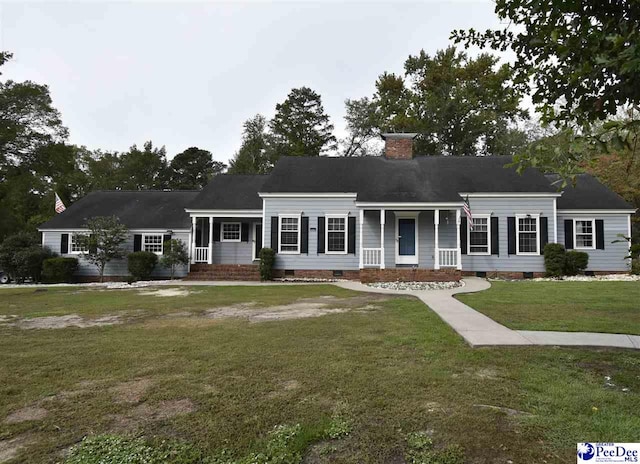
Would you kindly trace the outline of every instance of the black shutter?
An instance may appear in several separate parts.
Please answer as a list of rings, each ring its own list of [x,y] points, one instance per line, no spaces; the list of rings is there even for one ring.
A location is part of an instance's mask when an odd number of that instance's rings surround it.
[[[490,236],[491,244],[491,255],[499,255],[499,217],[491,217],[491,238]]]
[[[89,252],[92,254],[98,253],[97,252],[97,245],[93,243],[93,239],[94,235],[92,233],[90,236],[91,240],[91,244],[89,248]]]
[[[516,255],[516,217],[507,217],[508,233],[508,255]]]
[[[171,236],[170,234],[167,234],[163,235],[163,254],[166,254],[167,250],[168,252],[168,247],[165,246],[165,243],[171,240]]]
[[[565,249],[572,249],[574,248],[573,239],[573,220],[567,218],[564,222],[565,247]]]
[[[278,250],[278,232],[279,224],[278,217],[276,216],[272,216],[271,219],[271,247],[277,254]]]
[[[221,223],[217,222],[214,222],[213,225],[213,231],[212,229],[213,235],[213,240],[214,242],[218,242],[220,241],[221,231]],[[206,241],[208,244],[209,238],[210,237],[206,237]],[[208,226],[207,229],[208,231]],[[203,242],[204,244],[204,239]]]
[[[68,254],[69,250],[69,234],[67,234],[63,233],[62,235],[61,233],[61,240],[60,253],[63,254]]]
[[[300,251],[304,254],[308,254],[308,240],[309,222],[309,218],[304,215],[301,219],[301,238]]]
[[[133,249],[134,252],[138,252],[141,251],[142,247],[142,235],[140,234],[134,234],[134,238]]]
[[[468,235],[468,224],[467,219],[468,218],[465,217],[461,218],[460,229],[460,240],[461,254],[466,255],[468,247],[467,243]]]
[[[325,217],[318,217],[317,238],[317,253],[321,254],[325,253]]]
[[[539,217],[540,225],[540,232],[539,241],[540,246],[539,253],[543,255],[544,248],[548,242],[548,217]]]
[[[595,220],[595,235],[596,249],[600,249],[603,250],[605,249],[604,232],[604,221],[602,220]]]
[[[248,242],[249,240],[249,224],[247,223],[241,223],[241,241],[244,242]]]
[[[349,254],[355,254],[356,250],[356,217],[348,217],[348,232],[347,230],[348,238],[348,250],[347,250]]]

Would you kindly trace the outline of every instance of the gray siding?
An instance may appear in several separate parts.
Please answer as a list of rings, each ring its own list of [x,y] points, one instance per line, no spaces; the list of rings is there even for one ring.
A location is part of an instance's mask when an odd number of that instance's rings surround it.
[[[543,256],[530,256],[508,255],[508,242],[507,217],[511,217],[517,214],[537,214],[548,218],[548,242],[554,242],[553,232],[556,227],[553,208],[554,202],[553,198],[471,198],[470,203],[473,214],[490,214],[494,217],[498,217],[499,227],[499,255],[480,256],[468,255],[462,255],[462,269],[470,271],[501,271],[524,272],[544,272],[544,261]]]
[[[354,199],[344,198],[264,198],[265,214],[265,246],[271,246],[271,217],[281,214],[298,214],[309,217],[309,229],[308,254],[276,254],[275,269],[323,270],[357,270],[359,266],[359,259],[357,252],[359,245],[359,211],[356,207]],[[318,217],[328,214],[348,214],[356,218],[356,254],[331,254],[317,253]]]
[[[629,215],[621,214],[608,214],[596,215],[584,213],[578,214],[566,214],[558,213],[558,243],[565,244],[565,235],[564,219],[598,219],[603,220],[604,232],[604,250],[586,250],[580,249],[576,251],[586,251],[589,255],[589,260],[588,271],[629,271],[629,261],[623,258],[628,255],[629,248],[627,242],[615,243],[611,243],[619,238],[618,234],[628,235],[628,219]]]
[[[44,245],[57,254],[61,254],[61,237],[62,233],[68,233],[72,236],[73,232],[60,232],[44,231]],[[127,261],[126,259],[115,260],[110,262],[106,265],[104,275],[107,276],[128,276]],[[99,275],[98,269],[93,265],[84,259],[81,255],[73,254],[60,255],[62,256],[75,257],[79,259],[79,267],[76,275],[83,277]],[[152,276],[157,278],[170,277],[170,270],[159,265],[154,270]],[[133,252],[133,239],[134,233],[141,233],[136,231],[131,231],[126,240],[123,246],[127,252]],[[188,247],[190,234],[186,232],[174,232],[171,238],[182,240]],[[184,266],[176,269],[175,276],[180,277],[185,276],[188,271],[188,267]]]
[[[254,225],[256,222],[261,223],[259,219],[246,220],[235,218],[216,218],[213,223],[232,222],[249,223],[249,242],[231,242],[213,241],[213,253],[212,260],[213,264],[252,264],[252,255],[255,237],[254,236]]]

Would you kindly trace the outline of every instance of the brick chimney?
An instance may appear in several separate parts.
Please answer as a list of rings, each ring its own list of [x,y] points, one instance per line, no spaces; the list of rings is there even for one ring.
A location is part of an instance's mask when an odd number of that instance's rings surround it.
[[[413,159],[413,139],[419,134],[415,133],[385,133],[381,135],[385,142],[385,156],[387,159],[408,160]]]

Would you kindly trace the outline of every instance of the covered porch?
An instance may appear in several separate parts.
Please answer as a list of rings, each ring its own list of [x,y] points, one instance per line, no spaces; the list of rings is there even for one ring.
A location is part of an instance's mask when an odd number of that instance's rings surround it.
[[[420,268],[437,270],[444,269],[461,270],[461,239],[460,235],[461,213],[461,205],[453,204],[433,207],[424,206],[420,209],[415,205],[395,205],[381,206],[375,209],[370,206],[361,206],[360,213],[360,258],[359,265],[360,269]]]
[[[190,264],[210,264],[244,265],[253,264],[259,257],[259,253],[262,247],[263,240],[262,223],[262,211],[245,211],[241,212],[223,211],[213,211],[207,212],[191,213],[192,230],[190,248]]]

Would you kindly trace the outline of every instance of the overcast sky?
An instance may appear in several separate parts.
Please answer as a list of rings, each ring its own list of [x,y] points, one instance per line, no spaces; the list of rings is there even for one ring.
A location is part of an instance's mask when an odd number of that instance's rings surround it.
[[[70,142],[96,149],[121,151],[150,139],[157,145],[165,145],[169,158],[192,145],[212,151],[217,160],[227,161],[239,147],[243,121],[259,112],[272,118],[276,103],[282,102],[292,87],[308,86],[319,93],[339,137],[344,135],[344,99],[372,95],[376,78],[384,71],[401,72],[405,58],[424,49],[430,54],[448,45],[451,29],[473,27],[480,29],[499,26],[491,0],[462,2],[290,3],[85,3],[5,3],[0,5],[0,48],[14,53],[14,59],[3,68],[3,78],[32,81],[49,85],[55,107],[61,111],[64,123],[70,130]]]

